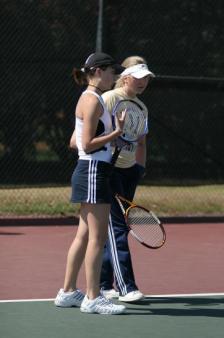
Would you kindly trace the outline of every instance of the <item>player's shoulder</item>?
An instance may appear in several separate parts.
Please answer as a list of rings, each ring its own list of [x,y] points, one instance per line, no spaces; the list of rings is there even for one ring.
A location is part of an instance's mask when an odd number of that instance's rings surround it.
[[[110,90],[102,94],[102,98],[106,101],[107,100],[111,100],[116,99],[114,100],[118,99],[122,99],[122,98],[118,90],[117,89],[114,89]]]
[[[115,89],[108,91],[103,94],[102,97],[105,104],[109,112],[113,112],[112,111],[117,102],[123,99],[117,91],[118,90]]]
[[[99,113],[101,116],[102,112],[102,104],[98,96],[95,95],[90,92],[85,92],[85,94],[81,96],[76,107],[76,111],[82,111],[84,115],[91,112],[98,115]]]
[[[94,105],[94,106],[102,104],[101,103],[101,99],[99,95],[94,93],[95,92],[90,91],[86,91],[88,90],[84,91],[80,98],[80,100],[81,104],[87,106]]]
[[[80,97],[81,99],[85,100],[86,97],[88,97],[88,100],[99,100],[99,96],[96,92],[89,90],[85,90]]]

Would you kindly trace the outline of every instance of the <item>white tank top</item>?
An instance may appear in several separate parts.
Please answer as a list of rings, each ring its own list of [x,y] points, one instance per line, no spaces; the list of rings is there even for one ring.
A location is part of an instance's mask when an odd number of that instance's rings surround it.
[[[112,149],[110,143],[105,144],[104,146],[88,154],[83,150],[82,145],[83,122],[83,120],[77,117],[76,118],[76,123],[75,127],[76,131],[76,142],[78,150],[79,159],[93,160],[97,160],[106,162],[110,163],[112,154]],[[111,116],[107,109],[101,96],[97,94],[97,93],[90,90],[86,90],[81,94],[84,95],[90,93],[96,96],[100,102],[103,108],[103,113],[100,117],[96,133],[96,137],[105,135],[111,132],[112,131],[112,127]]]

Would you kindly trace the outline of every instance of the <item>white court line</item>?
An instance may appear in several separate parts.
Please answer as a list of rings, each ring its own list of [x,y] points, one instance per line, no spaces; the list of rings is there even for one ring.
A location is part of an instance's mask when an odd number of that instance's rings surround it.
[[[191,294],[174,294],[158,295],[148,295],[144,297],[153,298],[168,298],[185,297],[203,297],[220,296],[224,296],[224,293],[195,293]]]
[[[188,298],[195,297],[205,297],[220,296],[224,296],[224,293],[194,293],[192,294],[177,294],[151,295],[145,295],[146,298],[167,298],[190,297]],[[54,301],[54,298],[49,298],[45,299],[25,299],[7,300],[0,300],[0,303],[7,303],[32,302],[43,302]]]
[[[41,302],[54,301],[53,297],[52,299],[48,298],[50,299],[23,299],[7,300],[0,300],[0,303],[11,303],[16,302],[14,303],[19,302]]]

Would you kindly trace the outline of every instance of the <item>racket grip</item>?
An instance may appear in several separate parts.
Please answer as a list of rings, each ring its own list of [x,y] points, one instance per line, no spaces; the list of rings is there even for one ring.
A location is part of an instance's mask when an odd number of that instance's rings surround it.
[[[116,162],[121,151],[121,148],[118,148],[116,147],[111,159],[111,165],[114,166]]]

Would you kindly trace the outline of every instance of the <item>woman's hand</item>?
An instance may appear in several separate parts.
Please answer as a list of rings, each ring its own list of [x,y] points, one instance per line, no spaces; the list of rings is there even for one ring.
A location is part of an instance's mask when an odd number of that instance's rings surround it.
[[[115,117],[115,122],[116,128],[115,130],[120,133],[120,136],[123,132],[123,130],[125,121],[126,113],[126,109],[120,113],[119,112],[119,117],[117,114]]]

